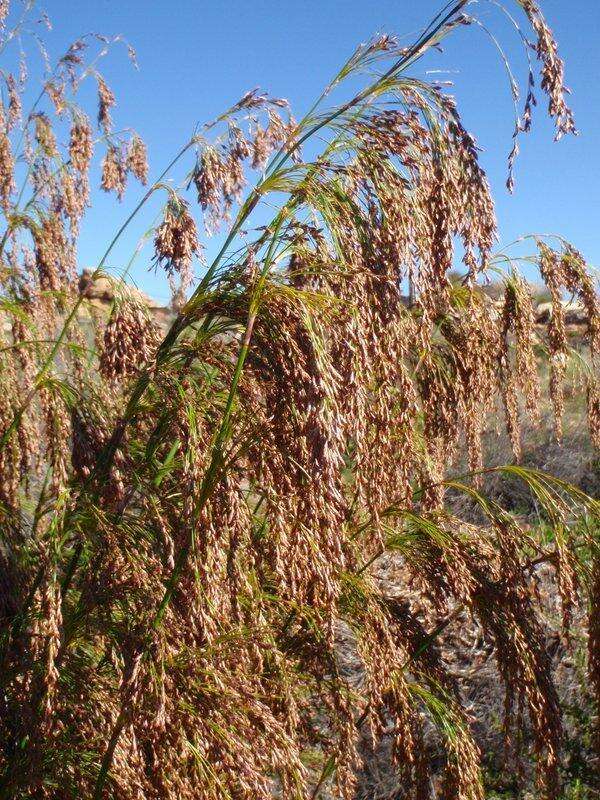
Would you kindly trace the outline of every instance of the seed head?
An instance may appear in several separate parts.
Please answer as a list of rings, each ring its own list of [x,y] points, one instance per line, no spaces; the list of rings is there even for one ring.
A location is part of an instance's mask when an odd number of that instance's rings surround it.
[[[21,121],[22,110],[21,99],[14,76],[12,74],[8,74],[6,78],[7,91],[9,100],[8,111],[8,130],[13,129]]]
[[[252,169],[262,170],[265,166],[272,151],[272,139],[268,131],[263,128],[260,124],[257,124],[252,143]]]
[[[61,116],[66,108],[65,89],[64,83],[50,82],[46,84],[45,90],[53,104],[57,114]]]
[[[230,122],[228,131],[229,135],[229,152],[230,156],[240,161],[247,159],[251,153],[250,145],[238,126]]]
[[[5,25],[6,19],[8,15],[10,8],[10,0],[0,0],[0,30],[3,30]]]
[[[197,191],[198,201],[203,210],[208,212],[206,227],[211,232],[217,229],[222,216],[222,199],[225,168],[219,152],[213,147],[206,147],[202,153],[194,175],[194,183]]]
[[[110,109],[115,105],[115,96],[102,77],[98,75],[98,123],[106,135],[109,133],[112,126],[112,121],[110,113]]]
[[[35,134],[35,139],[41,150],[44,155],[49,158],[55,158],[58,154],[56,139],[51,123],[46,114],[39,113],[34,116]]]
[[[121,148],[114,146],[110,146],[107,150],[102,163],[101,188],[106,192],[114,191],[117,195],[118,199],[122,200],[125,192],[127,180],[127,162],[126,155]]]
[[[582,255],[572,245],[567,245],[561,257],[560,264],[560,272],[564,285],[568,292],[578,296],[586,312],[586,320],[591,354],[593,358],[600,355],[600,297],[597,284]]]
[[[596,448],[600,449],[600,380],[594,376],[590,376],[587,381],[587,406],[588,422],[591,440]]]
[[[130,141],[127,154],[127,168],[143,185],[147,184],[148,171],[147,152],[146,146],[142,139],[135,133]]]
[[[556,130],[556,139],[560,139],[565,134],[577,134],[572,112],[565,100],[565,94],[569,92],[564,83],[564,64],[558,53],[557,43],[537,3],[532,0],[519,0],[527,15],[537,38],[536,47],[537,57],[542,63],[541,73],[542,77],[541,85],[549,100],[549,115],[554,118]]]
[[[109,380],[131,377],[137,373],[141,367],[151,359],[159,340],[156,327],[145,309],[133,299],[126,297],[116,301],[105,331],[102,350],[100,356],[99,368],[102,375]]]
[[[14,161],[12,153],[10,141],[0,120],[0,204],[6,215],[11,207],[11,196],[14,190]]]
[[[157,264],[164,268],[170,277],[176,272],[181,276],[182,282],[188,285],[191,281],[192,271],[191,267],[193,257],[198,253],[199,247],[196,224],[188,209],[187,204],[181,198],[170,200],[167,205],[162,222],[156,231],[154,242],[155,248],[155,256]]]
[[[230,207],[234,201],[240,201],[243,189],[246,183],[242,162],[230,153],[223,165],[223,185],[222,189],[225,206]]]
[[[69,149],[69,155],[71,163],[76,170],[82,175],[87,172],[93,153],[93,145],[92,130],[88,120],[84,117],[79,117],[73,125],[71,129]]]
[[[88,191],[87,176],[83,179],[66,168],[62,170],[61,181],[61,204],[64,212],[69,221],[72,235],[76,236],[79,229],[79,223],[85,211],[87,204],[89,189]]]
[[[55,213],[44,217],[40,226],[36,227],[33,232],[35,247],[35,264],[40,288],[44,291],[58,291],[62,286],[72,262],[72,257],[60,216]]]

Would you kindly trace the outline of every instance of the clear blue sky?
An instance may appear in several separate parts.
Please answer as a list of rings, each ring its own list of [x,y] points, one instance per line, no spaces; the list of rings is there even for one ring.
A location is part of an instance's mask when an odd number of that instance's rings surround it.
[[[442,5],[441,0],[345,0],[304,0],[298,3],[274,0],[87,0],[83,4],[65,0],[47,0],[46,8],[55,26],[47,38],[52,55],[58,55],[68,42],[87,31],[124,35],[137,50],[140,71],[131,69],[122,50],[107,59],[103,71],[119,100],[114,115],[117,126],[133,125],[148,144],[153,174],[157,174],[189,134],[196,122],[210,119],[256,85],[276,96],[287,97],[298,118],[356,44],[379,32],[414,34]],[[594,264],[600,264],[600,71],[598,65],[598,43],[600,39],[600,4],[593,0],[539,0],[558,39],[566,65],[567,84],[573,89],[572,104],[581,136],[554,143],[552,127],[545,117],[545,104],[540,104],[532,133],[521,139],[521,155],[517,165],[517,192],[511,197],[505,191],[506,163],[513,123],[511,100],[503,67],[491,43],[481,31],[467,27],[445,41],[445,52],[417,68],[422,77],[426,68],[448,68],[466,125],[476,134],[496,198],[502,243],[528,232],[559,232],[574,242]],[[121,205],[101,196],[83,226],[80,250],[81,266],[95,264],[108,237],[141,195],[136,185]],[[484,3],[471,7],[499,35],[518,76],[525,78],[525,61],[514,31],[491,5]],[[133,272],[137,284],[165,300],[167,288],[147,269],[150,251]],[[151,218],[145,217],[116,251],[112,264],[126,259]],[[514,12],[516,3],[504,0]]]

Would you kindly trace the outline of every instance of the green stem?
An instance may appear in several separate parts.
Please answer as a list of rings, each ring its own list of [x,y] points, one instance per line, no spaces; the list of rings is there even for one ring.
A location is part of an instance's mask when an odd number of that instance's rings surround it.
[[[222,448],[230,432],[230,423],[238,385],[246,359],[260,303],[261,296],[272,261],[278,233],[283,223],[287,210],[287,206],[281,211],[273,234],[260,277],[250,299],[248,316],[244,334],[233,375],[220,427],[213,445],[210,463],[202,483],[199,496],[194,508],[192,524],[169,577],[167,581],[164,594],[152,624],[153,631],[159,629],[188,559],[194,539],[196,525],[213,489],[220,477],[223,460]],[[93,795],[93,800],[100,800],[105,782],[108,776],[117,744],[126,721],[124,701],[102,760]]]
[[[0,442],[0,449],[4,446],[18,425],[24,413],[33,399],[52,365],[77,314],[85,298],[80,294],[67,317],[60,332],[53,345],[48,355],[37,374],[33,385],[26,395],[21,405],[15,414],[11,423],[5,431]],[[191,139],[176,155],[161,174],[157,180],[146,192],[114,236],[92,275],[92,280],[96,279],[100,274],[106,263],[108,257],[123,233],[156,189],[158,185],[178,161],[195,143],[195,139]]]

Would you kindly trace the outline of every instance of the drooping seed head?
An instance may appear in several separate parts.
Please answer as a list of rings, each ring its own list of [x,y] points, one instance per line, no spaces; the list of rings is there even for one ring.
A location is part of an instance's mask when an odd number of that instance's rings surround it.
[[[71,128],[69,148],[69,155],[71,163],[76,170],[82,175],[87,173],[93,153],[93,143],[92,130],[88,120],[82,116],[78,116]]]
[[[111,145],[106,152],[102,163],[101,184],[101,188],[106,192],[115,192],[119,200],[122,200],[125,192],[127,181],[127,157],[123,150],[123,148]]]
[[[112,125],[110,110],[116,103],[114,94],[101,76],[98,76],[98,124],[106,135],[110,132]]]
[[[147,150],[145,144],[139,135],[134,134],[129,143],[127,154],[127,168],[143,185],[147,185],[148,171]]]

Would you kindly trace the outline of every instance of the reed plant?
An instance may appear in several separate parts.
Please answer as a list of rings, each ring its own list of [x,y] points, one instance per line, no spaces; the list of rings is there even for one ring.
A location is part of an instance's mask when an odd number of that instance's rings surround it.
[[[556,435],[560,437],[565,368],[571,355],[562,306],[564,293],[576,294],[586,309],[589,358],[577,360],[594,442],[600,445],[600,302],[593,276],[579,251],[559,237],[529,236],[530,256],[497,252],[494,204],[476,145],[446,87],[416,78],[415,64],[448,35],[466,35],[477,23],[474,3],[449,2],[408,48],[386,34],[358,47],[299,123],[283,100],[252,90],[214,121],[197,128],[163,172],[149,185],[144,142],[136,133],[112,130],[113,93],[99,71],[102,57],[121,40],[81,39],[46,73],[39,97],[25,114],[27,63],[17,76],[5,71],[0,136],[0,198],[6,225],[0,245],[3,327],[0,368],[0,684],[0,796],[7,798],[232,799],[353,797],[361,760],[384,734],[392,736],[399,781],[408,795],[478,800],[484,796],[480,755],[463,698],[435,641],[444,627],[462,611],[476,620],[494,650],[506,691],[505,726],[507,752],[527,729],[537,764],[537,789],[547,798],[560,795],[561,711],[537,611],[532,572],[543,561],[555,570],[566,632],[574,606],[587,602],[596,611],[590,626],[590,677],[598,691],[598,501],[562,481],[519,465],[521,416],[537,417],[543,392],[530,286],[521,275],[520,261],[537,266],[553,298],[553,312],[542,343],[549,359]],[[81,220],[90,202],[89,171],[96,151],[102,150],[101,188],[122,198],[130,176],[148,187],[100,259],[93,277],[101,277],[115,245],[155,195],[165,202],[153,230],[154,269],[165,271],[179,311],[165,335],[123,280],[107,318],[82,313],[89,301],[78,288],[76,247]],[[575,132],[555,40],[536,2],[519,0],[504,10],[524,44],[530,67],[508,167],[510,189],[518,140],[531,126],[538,75],[558,137]],[[480,492],[481,476],[490,471],[528,487],[552,532],[541,543],[519,519]],[[503,407],[516,463],[502,467],[486,466],[480,438],[496,403]],[[335,639],[342,623],[350,629],[365,674],[357,686],[341,670]],[[21,42],[30,25],[33,2],[21,4],[17,21],[2,1],[2,51]],[[451,514],[444,500],[448,488],[475,501],[486,521],[478,527]],[[391,591],[376,578],[377,562],[388,552],[400,560],[411,578]],[[432,724],[445,751],[444,767],[433,783],[423,739]],[[93,80],[98,88],[97,131],[78,101],[81,85]],[[203,264],[202,225],[207,233],[226,227],[225,243],[210,264]],[[500,271],[505,288],[501,303],[490,304],[481,284]],[[464,281],[451,283],[457,250],[463,253]],[[469,475],[455,474],[462,449],[468,453]],[[182,163],[188,172],[181,184],[167,180]]]

